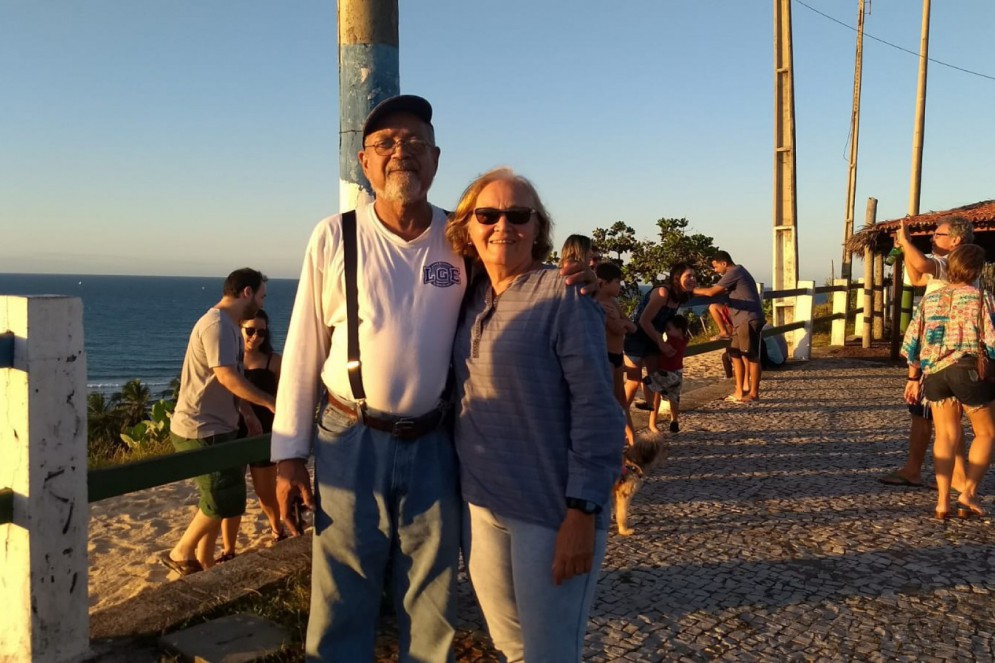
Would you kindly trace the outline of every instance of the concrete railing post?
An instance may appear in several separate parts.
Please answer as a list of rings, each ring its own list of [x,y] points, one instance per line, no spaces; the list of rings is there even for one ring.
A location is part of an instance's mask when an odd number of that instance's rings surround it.
[[[870,321],[866,316],[866,310],[863,306],[863,292],[865,281],[859,278],[857,279],[852,279],[849,287],[848,306],[848,316],[853,313],[854,323],[854,336],[861,335],[865,321]]]
[[[15,335],[12,367],[0,367],[0,487],[10,487],[14,494],[13,523],[0,525],[0,601],[4,618],[0,619],[0,661],[42,661],[58,663],[83,659],[89,649],[88,614],[86,365],[83,340],[82,303],[77,298],[1,296],[0,301],[0,334],[11,332]]]
[[[834,315],[842,313],[846,313],[847,304],[846,303],[849,296],[849,292],[848,287],[849,283],[847,279],[833,279],[833,286],[842,286],[847,289],[839,291],[834,291],[832,298],[832,311]],[[830,342],[832,346],[841,346],[845,345],[847,320],[843,318],[832,320],[831,337]]]
[[[811,350],[813,330],[813,315],[815,282],[800,280],[797,284],[797,288],[807,290],[807,293],[795,297],[794,309],[796,322],[802,321],[806,322],[804,328],[792,331],[794,349],[792,355],[795,360],[811,360]]]

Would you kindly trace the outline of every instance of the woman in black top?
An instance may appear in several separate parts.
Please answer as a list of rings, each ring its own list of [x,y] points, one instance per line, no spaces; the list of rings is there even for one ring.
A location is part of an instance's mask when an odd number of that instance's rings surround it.
[[[243,321],[241,325],[244,346],[243,371],[247,380],[266,393],[276,395],[282,359],[281,355],[275,352],[271,343],[268,326],[269,318],[264,310],[259,310],[254,319]],[[269,521],[274,541],[283,540],[287,535],[282,525],[276,494],[276,466],[273,462],[263,461],[249,465],[254,489],[259,499],[261,508]],[[231,518],[224,521],[222,529],[224,551],[219,561],[226,561],[235,557],[235,545],[240,519]],[[263,433],[271,433],[274,414],[265,408],[251,405],[262,426]],[[240,421],[240,437],[247,437],[247,432],[244,423]]]

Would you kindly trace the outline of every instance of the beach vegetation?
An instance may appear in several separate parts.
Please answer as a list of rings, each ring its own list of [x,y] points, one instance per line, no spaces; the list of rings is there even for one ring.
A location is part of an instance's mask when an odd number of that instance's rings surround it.
[[[113,394],[112,399],[122,419],[122,426],[126,428],[134,426],[146,419],[151,403],[151,392],[147,385],[137,379],[132,379],[125,383],[120,391]]]
[[[173,452],[169,437],[169,424],[175,404],[175,398],[164,398],[154,401],[147,385],[136,379],[126,382],[120,391],[108,396],[99,392],[89,393],[87,401],[88,423],[88,465],[90,469],[136,461]]]
[[[130,460],[138,460],[134,457],[137,453],[143,457],[149,455],[158,455],[157,450],[171,450],[169,438],[170,426],[170,421],[175,405],[175,401],[158,400],[151,408],[149,418],[141,421],[123,431],[120,436],[131,454]]]

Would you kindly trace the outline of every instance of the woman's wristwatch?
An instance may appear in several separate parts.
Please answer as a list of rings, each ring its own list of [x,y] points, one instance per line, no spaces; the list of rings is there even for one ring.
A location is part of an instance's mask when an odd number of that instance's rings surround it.
[[[568,509],[576,509],[587,515],[596,514],[602,512],[602,507],[594,502],[577,498],[567,497],[566,500],[566,505]]]

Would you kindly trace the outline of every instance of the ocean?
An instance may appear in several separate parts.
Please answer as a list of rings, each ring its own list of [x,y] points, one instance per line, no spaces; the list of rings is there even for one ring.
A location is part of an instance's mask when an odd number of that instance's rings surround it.
[[[147,385],[155,398],[167,390],[171,381],[179,377],[190,332],[198,318],[221,299],[224,277],[170,277],[0,274],[0,295],[28,295],[51,294],[79,297],[83,301],[84,340],[87,357],[87,389],[110,395],[128,381],[137,378]],[[270,279],[265,308],[270,317],[273,345],[277,352],[282,352],[298,280]]]

